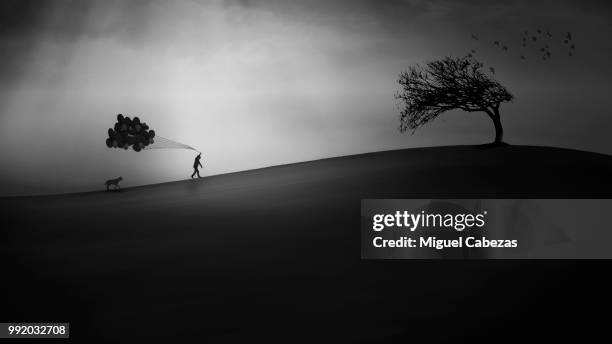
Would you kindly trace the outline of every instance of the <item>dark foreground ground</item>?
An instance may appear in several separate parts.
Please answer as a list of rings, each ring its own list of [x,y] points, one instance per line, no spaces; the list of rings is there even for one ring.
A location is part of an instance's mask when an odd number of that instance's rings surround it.
[[[489,149],[478,147],[444,147],[384,152],[301,163],[185,181],[127,189],[114,193],[99,192],[56,196],[0,199],[1,221],[0,321],[59,321],[71,323],[71,342],[131,342],[135,339],[161,339],[170,342],[252,342],[257,339],[267,342],[459,342],[476,339],[488,342],[529,342],[539,338],[549,341],[559,338],[589,342],[588,337],[607,333],[612,287],[609,277],[612,265],[607,261],[369,261],[360,259],[360,198],[520,198],[611,198],[612,158],[603,155],[559,149],[514,146]]]

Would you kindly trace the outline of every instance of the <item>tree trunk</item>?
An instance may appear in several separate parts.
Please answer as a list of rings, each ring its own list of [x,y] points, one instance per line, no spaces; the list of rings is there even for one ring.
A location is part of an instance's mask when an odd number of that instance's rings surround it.
[[[495,139],[494,144],[498,144],[503,143],[503,129],[499,112],[497,109],[493,109],[493,112],[487,112],[492,120],[495,128]]]

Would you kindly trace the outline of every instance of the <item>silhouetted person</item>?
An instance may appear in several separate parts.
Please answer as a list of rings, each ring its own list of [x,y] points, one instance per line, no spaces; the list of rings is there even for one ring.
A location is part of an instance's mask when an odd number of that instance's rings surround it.
[[[200,152],[196,158],[195,158],[193,166],[194,170],[193,174],[191,176],[192,179],[197,173],[199,179],[201,177],[199,173],[199,167],[203,167],[200,161],[201,157],[201,153]]]

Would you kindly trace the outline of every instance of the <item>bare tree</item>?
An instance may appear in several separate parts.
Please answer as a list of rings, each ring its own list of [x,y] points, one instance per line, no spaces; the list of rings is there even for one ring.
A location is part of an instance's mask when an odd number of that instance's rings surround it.
[[[400,119],[400,131],[415,130],[448,110],[458,109],[470,112],[484,112],[492,119],[495,129],[495,145],[503,142],[503,131],[499,111],[501,103],[513,100],[513,96],[498,82],[482,71],[483,64],[470,57],[463,57],[455,58],[447,57],[443,59],[429,62],[425,66],[415,65],[410,67],[408,71],[401,73],[398,81],[402,89],[394,97],[403,103]]]

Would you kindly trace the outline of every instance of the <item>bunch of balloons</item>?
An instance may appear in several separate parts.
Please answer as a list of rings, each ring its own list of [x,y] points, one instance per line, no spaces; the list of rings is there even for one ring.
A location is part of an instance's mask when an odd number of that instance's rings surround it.
[[[112,148],[122,148],[126,150],[132,147],[137,153],[149,145],[154,143],[155,131],[149,128],[149,126],[145,123],[140,121],[138,117],[131,118],[129,117],[125,117],[121,114],[117,114],[117,121],[113,128],[108,128],[108,137],[106,140],[107,147]]]

